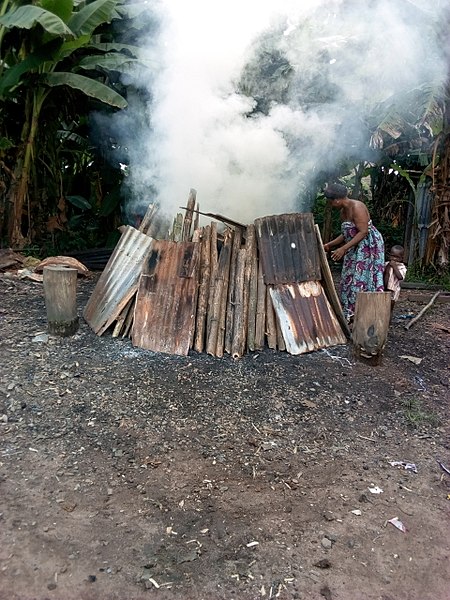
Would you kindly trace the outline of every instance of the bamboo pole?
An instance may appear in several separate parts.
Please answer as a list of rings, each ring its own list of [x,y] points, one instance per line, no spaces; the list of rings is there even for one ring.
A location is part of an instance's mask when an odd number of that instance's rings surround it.
[[[233,334],[231,352],[233,358],[238,358],[243,355],[245,348],[246,337],[243,325],[244,321],[244,308],[243,304],[244,300],[244,275],[247,251],[244,249],[240,249],[238,254],[235,278],[235,286],[236,290],[235,297],[235,305],[233,329]]]
[[[196,199],[196,190],[191,188],[187,203],[187,207],[183,223],[181,241],[190,241],[191,237],[191,229],[193,218],[193,210],[195,209]]]
[[[222,306],[226,306],[227,291],[224,285],[228,284],[229,270],[229,263],[231,251],[232,236],[232,232],[229,228],[224,235],[224,240],[220,254],[215,277],[214,294],[211,310],[210,327],[209,325],[206,349],[207,353],[216,356],[223,356],[223,335],[220,337],[220,326]],[[221,346],[219,355],[216,350]],[[223,315],[223,322],[225,319],[225,315]]]
[[[238,254],[241,247],[242,239],[242,229],[238,226],[234,232],[230,264],[229,281],[228,294],[226,312],[225,337],[224,347],[227,353],[231,354],[231,350],[233,334],[234,313],[235,305],[235,279]]]
[[[266,286],[266,331],[268,347],[275,350],[277,349],[277,333],[275,313],[273,306],[272,300],[270,294],[270,286]]]
[[[198,299],[196,315],[196,327],[194,341],[194,349],[198,352],[203,352],[205,340],[206,321],[207,315],[209,292],[210,287],[211,267],[210,261],[211,259],[211,228],[208,224],[203,230],[203,235],[201,241],[201,248],[200,279]]]
[[[266,298],[266,284],[265,286],[261,260],[258,263],[257,288],[256,320],[255,327],[255,343],[254,341],[255,350],[260,350],[264,349],[265,339],[266,307],[265,308]]]

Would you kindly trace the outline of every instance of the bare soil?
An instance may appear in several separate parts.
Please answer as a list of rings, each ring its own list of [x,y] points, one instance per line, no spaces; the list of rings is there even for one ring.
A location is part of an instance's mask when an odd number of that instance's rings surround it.
[[[411,301],[403,294],[397,305],[382,366],[374,367],[353,360],[350,346],[340,346],[296,357],[267,350],[236,360],[191,353],[187,358],[158,354],[133,347],[130,341],[95,335],[83,320],[77,334],[69,338],[47,337],[42,284],[1,276],[0,470],[0,600],[263,600],[278,599],[330,600],[450,600],[450,477],[441,465],[450,469],[449,410],[449,304],[437,304],[406,332],[406,317],[417,312],[427,303],[418,292]],[[95,278],[77,282],[80,314],[95,285]],[[388,521],[396,518],[406,527],[405,533]]]

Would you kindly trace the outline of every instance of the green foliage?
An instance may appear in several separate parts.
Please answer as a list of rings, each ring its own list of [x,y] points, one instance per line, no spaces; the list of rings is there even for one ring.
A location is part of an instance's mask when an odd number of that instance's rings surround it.
[[[439,287],[444,291],[450,291],[450,273],[444,274],[440,273],[435,267],[431,265],[424,267],[418,262],[408,266],[408,268],[405,280],[407,282],[420,283],[424,283]]]

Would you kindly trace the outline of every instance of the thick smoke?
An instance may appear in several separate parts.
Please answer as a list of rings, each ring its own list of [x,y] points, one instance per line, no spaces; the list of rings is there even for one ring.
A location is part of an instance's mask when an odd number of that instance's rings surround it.
[[[448,68],[436,32],[449,3],[436,0],[374,0],[362,3],[358,0],[257,0],[229,0],[223,4],[204,0],[162,0],[159,4],[148,2],[150,10],[161,8],[159,33],[152,35],[148,54],[157,66],[148,75],[148,103],[145,118],[135,116],[140,125],[138,138],[131,145],[129,185],[135,203],[158,202],[169,216],[173,216],[185,202],[191,188],[196,188],[201,210],[220,213],[242,222],[248,222],[258,216],[310,209],[312,198],[325,177],[338,171],[340,165],[354,158],[370,160],[369,131],[378,112],[393,97],[408,96],[407,92],[427,82],[445,82]],[[147,75],[140,73],[140,86]]]

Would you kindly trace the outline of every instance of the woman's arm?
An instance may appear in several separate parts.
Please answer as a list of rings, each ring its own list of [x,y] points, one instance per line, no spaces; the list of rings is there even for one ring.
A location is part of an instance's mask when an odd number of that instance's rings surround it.
[[[344,240],[344,236],[341,234],[336,238],[324,244],[324,249],[327,253],[332,247],[340,245]]]

